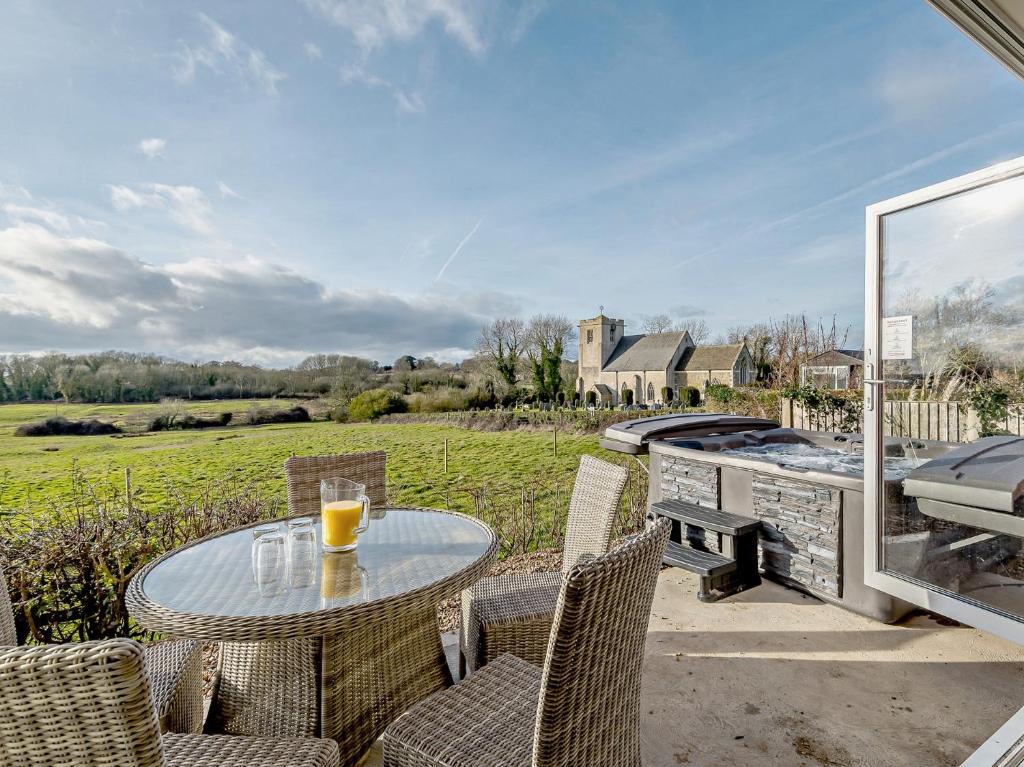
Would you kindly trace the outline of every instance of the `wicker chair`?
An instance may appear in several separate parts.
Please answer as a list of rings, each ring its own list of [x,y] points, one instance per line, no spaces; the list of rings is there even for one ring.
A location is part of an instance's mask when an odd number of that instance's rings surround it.
[[[583,555],[599,555],[607,552],[618,507],[628,475],[626,468],[588,456],[582,456],[569,508],[561,573],[539,573],[510,575],[484,578],[461,595],[460,672],[465,676],[466,668],[473,672],[505,652],[538,665],[543,663],[557,599],[564,576]]]
[[[0,650],[0,763],[8,767],[206,767],[274,767],[339,766],[339,752],[335,742],[315,739],[285,740],[185,734],[161,734],[142,647],[129,639],[118,639],[74,644],[13,647]]]
[[[463,682],[422,701],[386,729],[383,738],[383,767],[565,767],[570,764],[609,767],[638,767],[640,763],[640,688],[644,645],[657,577],[672,525],[665,518],[645,532],[606,555],[582,561],[571,569],[562,585],[543,669],[506,653]]]
[[[207,732],[234,733],[255,731],[281,737],[294,734],[311,735],[320,731],[316,702],[322,646],[318,637],[309,637],[268,642],[221,642],[215,683],[216,691],[207,724]],[[375,515],[374,508],[386,506],[386,452],[379,451],[325,456],[291,456],[284,463],[286,478],[289,516],[302,515],[316,516],[321,513],[320,483],[324,478],[341,477],[364,484],[371,504],[371,517]],[[307,706],[287,706],[273,699],[274,691],[289,690],[293,697],[313,702]],[[262,701],[262,705],[254,706],[252,701]]]
[[[166,640],[145,648],[145,662],[150,678],[161,728],[164,732],[183,733],[198,733],[203,729],[204,707],[202,681],[202,657],[200,644],[191,639]],[[2,570],[0,570],[0,647],[17,646],[13,609]]]
[[[386,453],[382,451],[323,456],[292,456],[285,461],[289,515],[319,515],[321,510],[320,495],[320,483],[324,478],[341,477],[366,485],[366,491],[372,507],[384,506],[386,502]]]

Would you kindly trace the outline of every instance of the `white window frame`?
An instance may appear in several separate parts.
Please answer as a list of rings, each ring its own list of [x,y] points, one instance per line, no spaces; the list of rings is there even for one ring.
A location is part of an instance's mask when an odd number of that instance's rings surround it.
[[[883,431],[881,418],[884,386],[872,382],[880,368],[881,331],[879,319],[882,306],[881,259],[882,253],[882,217],[894,213],[997,182],[1024,175],[1024,156],[988,168],[918,190],[869,206],[866,211],[865,354],[864,382],[865,402],[865,441],[866,459],[865,463],[864,524],[864,576],[866,585],[916,605],[1020,644],[1024,644],[1024,621],[965,600],[880,569],[881,542],[878,536],[878,523],[883,501],[883,490],[880,473]],[[873,397],[875,408],[869,411],[868,403]]]

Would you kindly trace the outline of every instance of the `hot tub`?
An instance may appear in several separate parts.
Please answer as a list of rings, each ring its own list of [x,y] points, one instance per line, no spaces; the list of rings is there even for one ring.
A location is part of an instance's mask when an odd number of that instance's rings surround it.
[[[877,620],[893,622],[914,608],[910,605],[863,584],[864,540],[863,438],[859,435],[777,428],[708,436],[672,438],[650,442],[650,504],[669,499],[679,499],[761,520],[761,565],[764,576]],[[885,491],[889,510],[914,501],[903,497],[903,480],[908,472],[954,448],[950,443],[892,439],[886,441]],[[706,542],[710,550],[718,550],[717,534],[708,534]]]

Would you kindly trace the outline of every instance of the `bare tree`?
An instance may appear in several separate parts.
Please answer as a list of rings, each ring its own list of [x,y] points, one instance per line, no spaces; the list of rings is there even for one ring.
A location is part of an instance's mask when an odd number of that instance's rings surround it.
[[[675,329],[675,324],[670,315],[663,313],[652,315],[642,315],[641,327],[642,331],[647,334],[655,334],[669,332]]]
[[[508,387],[515,387],[518,382],[518,372],[520,360],[526,349],[528,338],[526,323],[519,317],[497,318],[482,329],[477,340],[477,352],[485,358]]]
[[[705,320],[698,318],[688,318],[680,321],[676,327],[679,330],[688,332],[691,338],[695,344],[699,345],[706,342],[710,336],[710,328]]]

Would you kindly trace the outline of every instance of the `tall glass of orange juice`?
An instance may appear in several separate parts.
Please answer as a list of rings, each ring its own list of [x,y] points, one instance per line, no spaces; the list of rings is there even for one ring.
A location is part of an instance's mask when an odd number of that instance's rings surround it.
[[[323,550],[331,552],[348,551],[356,548],[358,541],[357,536],[368,528],[369,516],[369,500],[366,494],[365,485],[341,478],[332,478],[321,481],[321,513]]]

